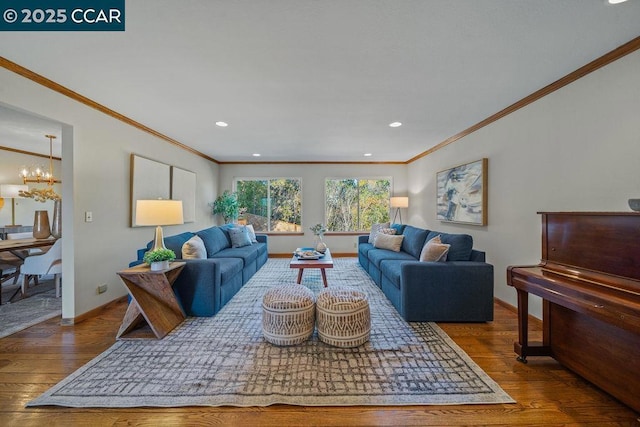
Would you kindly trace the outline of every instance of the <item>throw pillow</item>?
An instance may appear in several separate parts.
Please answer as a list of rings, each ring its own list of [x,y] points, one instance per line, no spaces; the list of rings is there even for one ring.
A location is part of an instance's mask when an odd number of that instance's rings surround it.
[[[254,243],[258,243],[256,236],[255,229],[254,231],[253,225],[249,224],[245,226],[247,228],[251,242]]]
[[[377,234],[378,234],[380,229],[384,228],[388,228],[390,227],[390,223],[388,222],[386,223],[377,223],[372,225],[369,237],[368,243],[373,244],[374,244],[375,239]]]
[[[182,259],[207,259],[207,254],[206,249],[203,240],[199,236],[195,235],[196,236],[191,237],[188,241],[184,243],[181,250],[182,254]]]
[[[390,235],[394,235],[398,234],[394,228],[381,228],[379,231],[379,233]]]
[[[446,261],[447,256],[450,246],[449,244],[444,244],[441,242],[440,235],[433,238],[426,243],[423,248],[420,255],[420,261],[437,262],[442,262]]]
[[[378,248],[391,250],[395,252],[399,252],[401,247],[404,236],[402,235],[394,235],[379,233],[376,237],[374,241],[374,247]]]
[[[251,242],[247,228],[244,226],[240,227],[230,228],[228,230],[231,240],[232,248],[242,247],[251,245]]]

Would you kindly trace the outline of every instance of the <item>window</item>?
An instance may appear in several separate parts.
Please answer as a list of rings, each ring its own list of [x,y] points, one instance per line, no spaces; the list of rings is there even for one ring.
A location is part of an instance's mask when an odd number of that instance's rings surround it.
[[[328,231],[340,232],[353,231],[366,231],[370,229],[372,224],[389,221],[389,206],[391,182],[391,178],[381,179],[369,179],[350,178],[346,179],[327,179],[325,183],[326,213],[325,211],[326,224]]]
[[[301,199],[301,180],[289,178],[268,179],[236,179],[235,184],[241,215],[241,219],[254,226],[255,231],[266,232],[302,232],[301,221],[302,204]]]

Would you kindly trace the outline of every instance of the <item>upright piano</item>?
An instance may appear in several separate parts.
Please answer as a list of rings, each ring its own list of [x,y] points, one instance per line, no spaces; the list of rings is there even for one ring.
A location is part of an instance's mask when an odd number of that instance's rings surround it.
[[[542,260],[537,266],[511,266],[507,268],[507,283],[517,290],[519,338],[513,345],[519,361],[526,362],[528,356],[551,356],[565,366],[612,395],[640,413],[640,214],[631,212],[539,212],[542,216]],[[543,342],[531,343],[528,338],[528,294],[538,295],[543,301]]]

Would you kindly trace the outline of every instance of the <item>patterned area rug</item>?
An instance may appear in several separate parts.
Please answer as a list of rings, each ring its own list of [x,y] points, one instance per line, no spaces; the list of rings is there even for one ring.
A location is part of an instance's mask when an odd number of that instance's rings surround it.
[[[49,290],[41,292],[42,289],[37,289],[37,294],[30,288],[31,295],[27,297],[11,303],[3,303],[0,307],[0,339],[8,336],[44,321],[52,318],[61,316],[62,310],[61,298],[55,298],[55,289],[53,289],[53,281],[51,281],[51,285]],[[40,284],[38,288],[44,288],[47,284]]]
[[[357,348],[342,349],[329,346],[319,341],[316,333],[304,344],[288,347],[277,347],[264,341],[261,330],[262,297],[269,288],[285,283],[295,283],[297,270],[288,269],[288,259],[271,259],[216,316],[209,318],[189,318],[162,340],[131,340],[119,342],[28,405],[56,405],[74,407],[96,407],[261,406],[280,404],[315,406],[509,403],[515,402],[492,380],[434,323],[406,323],[353,258],[337,258],[334,270],[327,270],[329,286],[348,286],[364,291],[370,299],[372,326],[371,341]],[[318,293],[322,288],[319,270],[305,270],[303,284]]]

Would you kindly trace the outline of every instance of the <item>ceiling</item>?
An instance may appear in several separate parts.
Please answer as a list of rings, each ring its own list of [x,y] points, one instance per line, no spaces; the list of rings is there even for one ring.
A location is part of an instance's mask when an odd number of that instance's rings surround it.
[[[219,161],[375,161],[404,162],[640,35],[640,0],[633,0],[614,6],[601,0],[242,0],[138,0],[126,2],[126,32],[3,32],[0,55]],[[1,119],[0,145],[11,145],[11,132],[25,132],[24,126]],[[37,128],[33,136],[42,144],[44,129]],[[215,125],[216,120],[228,122],[226,129]],[[402,127],[388,127],[394,121],[402,122]]]

